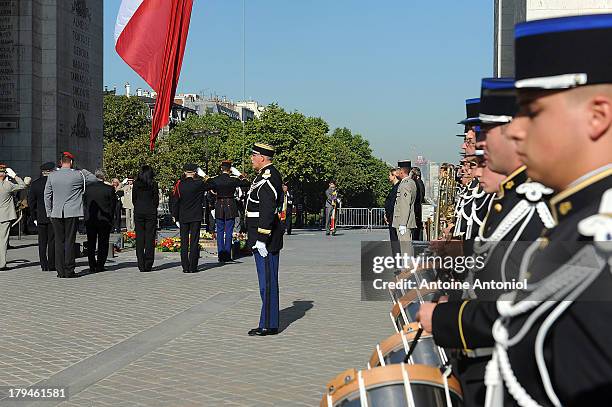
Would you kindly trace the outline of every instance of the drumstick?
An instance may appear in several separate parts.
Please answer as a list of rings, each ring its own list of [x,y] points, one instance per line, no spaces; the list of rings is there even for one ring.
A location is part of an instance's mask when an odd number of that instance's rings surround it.
[[[404,359],[404,363],[408,363],[411,356],[423,332],[423,328],[419,323],[419,328],[412,342]]]

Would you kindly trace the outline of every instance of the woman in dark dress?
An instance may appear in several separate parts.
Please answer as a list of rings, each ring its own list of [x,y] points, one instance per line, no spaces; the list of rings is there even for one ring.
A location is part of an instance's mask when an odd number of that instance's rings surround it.
[[[136,240],[136,248],[138,267],[141,272],[151,272],[154,261],[157,220],[157,209],[159,202],[158,185],[154,178],[154,172],[150,166],[144,165],[133,185],[132,196],[134,207],[134,213]]]

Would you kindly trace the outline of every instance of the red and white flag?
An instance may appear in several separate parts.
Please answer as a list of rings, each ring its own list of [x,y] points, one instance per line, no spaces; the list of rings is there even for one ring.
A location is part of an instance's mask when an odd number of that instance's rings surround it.
[[[152,130],[150,140],[150,146],[152,150],[159,130],[167,124],[180,73],[189,26],[193,0],[122,0],[117,18],[115,29],[115,49],[122,59],[144,79],[157,94],[156,104],[152,122]]]

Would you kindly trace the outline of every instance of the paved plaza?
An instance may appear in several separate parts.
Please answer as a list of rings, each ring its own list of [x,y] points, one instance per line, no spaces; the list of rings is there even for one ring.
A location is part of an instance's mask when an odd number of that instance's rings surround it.
[[[0,386],[68,386],[69,401],[19,402],[0,401],[0,406],[21,405],[74,407],[101,406],[311,406],[319,404],[326,382],[345,369],[352,367],[365,367],[376,343],[394,332],[388,316],[389,302],[361,302],[360,297],[360,241],[386,239],[386,231],[342,230],[334,239],[319,231],[298,230],[286,238],[280,261],[281,334],[269,337],[249,337],[246,332],[257,324],[261,306],[253,257],[245,257],[222,266],[217,265],[215,253],[203,253],[198,274],[182,274],[178,253],[158,253],[153,273],[138,273],[134,251],[124,251],[107,263],[107,272],[87,275],[87,259],[78,258],[77,279],[57,279],[54,272],[44,272],[38,267],[35,236],[11,241],[9,271],[0,272]]]

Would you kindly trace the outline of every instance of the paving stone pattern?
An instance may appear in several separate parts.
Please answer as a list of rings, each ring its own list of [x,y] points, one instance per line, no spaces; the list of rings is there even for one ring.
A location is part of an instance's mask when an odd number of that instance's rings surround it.
[[[9,251],[10,271],[0,272],[0,386],[69,385],[69,401],[10,403],[1,399],[0,405],[58,405],[64,407],[109,406],[309,406],[319,405],[325,383],[346,368],[365,366],[377,342],[394,333],[388,315],[390,304],[385,302],[361,302],[360,297],[360,241],[386,239],[385,231],[346,230],[330,238],[319,231],[298,231],[286,238],[280,261],[281,334],[273,337],[248,337],[247,331],[258,324],[260,300],[253,258],[249,256],[219,267],[213,253],[204,253],[198,274],[182,274],[178,254],[157,253],[154,273],[138,273],[134,251],[123,252],[108,262],[109,271],[86,275],[87,259],[79,259],[77,271],[84,275],[76,279],[56,279],[54,273],[41,271],[37,265],[35,238],[10,241],[16,248]]]

